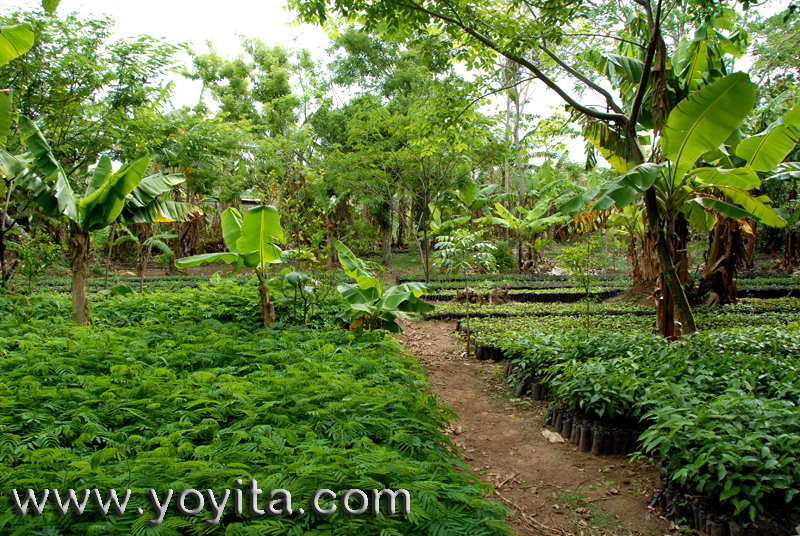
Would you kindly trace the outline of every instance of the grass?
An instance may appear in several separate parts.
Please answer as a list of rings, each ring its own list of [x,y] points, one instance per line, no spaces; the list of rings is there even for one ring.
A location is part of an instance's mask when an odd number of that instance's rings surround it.
[[[573,491],[562,491],[559,497],[559,501],[566,505],[570,510],[570,518],[576,531],[588,531],[589,534],[600,533],[620,533],[625,530],[612,512],[606,510],[599,506],[589,502],[588,498],[584,493],[580,486]]]

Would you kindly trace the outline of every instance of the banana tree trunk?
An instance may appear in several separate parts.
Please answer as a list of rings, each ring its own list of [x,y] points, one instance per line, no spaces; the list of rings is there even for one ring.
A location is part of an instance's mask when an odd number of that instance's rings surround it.
[[[82,232],[76,225],[72,224],[69,244],[70,266],[72,274],[72,318],[75,323],[79,325],[86,325],[88,318],[88,303],[86,289],[86,284],[88,276],[89,253],[90,243],[90,233]]]
[[[259,281],[259,287],[260,307],[263,327],[269,327],[276,317],[273,304],[270,301],[269,296],[269,292],[266,286],[264,278],[258,275]]]
[[[746,254],[741,226],[735,219],[720,217],[713,230],[704,272],[704,278],[698,287],[697,294],[705,305],[735,303],[737,298],[737,288],[736,273]]]

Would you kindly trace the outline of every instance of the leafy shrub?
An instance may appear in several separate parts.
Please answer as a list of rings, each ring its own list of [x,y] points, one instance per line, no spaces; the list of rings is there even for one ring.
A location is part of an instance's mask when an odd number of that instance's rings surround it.
[[[343,330],[259,329],[258,311],[241,305],[242,296],[255,295],[255,287],[223,283],[205,289],[110,299],[94,303],[94,318],[106,328],[72,326],[66,299],[45,295],[17,313],[12,310],[19,301],[0,297],[0,348],[4,354],[0,362],[0,485],[2,489],[57,488],[134,489],[125,515],[103,517],[89,506],[83,516],[58,516],[50,506],[42,516],[19,517],[7,512],[0,519],[5,534],[140,534],[151,533],[391,535],[444,534],[489,535],[510,533],[504,523],[505,508],[482,498],[489,490],[452,453],[453,446],[442,432],[454,414],[438,407],[419,365],[380,333],[359,336]],[[287,488],[295,505],[308,500],[316,489],[406,488],[412,496],[411,516],[349,516],[338,511],[331,516],[236,517],[228,506],[219,526],[204,526],[204,516],[180,517],[169,512],[157,529],[147,529],[146,521],[153,518],[144,490],[152,488],[162,497],[166,489],[226,489],[237,479],[256,479],[263,489]],[[10,512],[10,493],[1,494],[0,511]]]

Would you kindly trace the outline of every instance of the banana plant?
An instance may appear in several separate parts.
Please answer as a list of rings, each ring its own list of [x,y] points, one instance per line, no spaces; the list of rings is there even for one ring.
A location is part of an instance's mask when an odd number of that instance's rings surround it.
[[[519,218],[499,203],[496,203],[494,209],[496,215],[485,218],[486,222],[515,231],[520,236],[519,247],[519,258],[520,270],[522,267],[522,245],[523,241],[530,243],[536,253],[544,246],[544,241],[538,236],[552,226],[570,219],[560,213],[549,216],[544,216],[554,201],[543,197],[531,210],[518,206],[514,209],[520,213]]]
[[[138,268],[140,279],[140,285],[139,292],[142,293],[144,288],[144,275],[145,269],[151,257],[152,248],[158,249],[165,255],[172,258],[175,254],[165,241],[179,237],[178,235],[171,233],[158,232],[143,241],[126,226],[120,225],[122,236],[113,241],[112,246],[116,246],[128,242],[132,243],[137,252]]]
[[[269,204],[250,208],[243,216],[234,208],[229,208],[224,211],[221,217],[223,236],[229,252],[204,254],[175,260],[175,266],[180,269],[192,267],[208,262],[213,263],[221,260],[227,264],[235,264],[233,273],[244,267],[253,269],[258,279],[262,324],[268,328],[275,319],[274,307],[269,298],[268,279],[269,268],[273,264],[282,262],[282,250],[277,244],[285,243],[278,210]]]
[[[90,232],[100,230],[116,222],[127,223],[145,223],[186,221],[199,215],[199,209],[191,204],[158,200],[159,196],[166,193],[186,179],[181,176],[159,174],[143,177],[151,161],[146,153],[125,164],[115,172],[108,156],[101,157],[83,194],[75,193],[59,162],[55,158],[45,138],[33,122],[24,116],[19,122],[21,143],[30,152],[16,160],[22,162],[31,162],[29,172],[20,179],[19,187],[28,190],[33,201],[45,216],[53,218],[66,218],[70,227],[69,255],[72,274],[72,318],[78,325],[84,325],[88,318],[88,305],[86,287],[90,245]]]
[[[421,300],[421,296],[428,293],[428,285],[413,282],[395,286],[383,291],[380,279],[373,276],[369,266],[362,260],[357,258],[343,242],[337,241],[335,245],[339,260],[346,274],[355,280],[356,284],[343,283],[337,286],[337,290],[348,303],[351,308],[341,316],[350,323],[351,330],[361,326],[367,330],[384,329],[398,334],[403,331],[395,320],[402,318],[412,318],[412,313],[428,313],[434,311],[434,306]]]
[[[615,205],[619,210],[638,200],[651,185],[656,189],[660,209],[670,235],[676,235],[676,225],[682,217],[703,233],[711,231],[717,223],[732,219],[747,233],[752,233],[746,218],[774,227],[783,227],[787,224],[772,207],[767,196],[753,196],[748,192],[761,186],[759,173],[776,167],[794,146],[800,134],[800,106],[796,107],[764,132],[741,141],[739,136],[740,126],[755,104],[755,87],[746,73],[734,73],[703,87],[680,102],[667,119],[661,141],[661,152],[665,161],[659,164],[647,163],[634,167],[616,179],[586,191],[561,207],[562,212],[570,212],[591,204],[592,209],[603,210]],[[726,270],[731,282],[735,267],[728,265]]]

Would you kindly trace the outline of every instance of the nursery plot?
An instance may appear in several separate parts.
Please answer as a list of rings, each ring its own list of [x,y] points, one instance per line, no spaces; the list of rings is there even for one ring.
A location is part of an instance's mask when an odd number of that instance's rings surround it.
[[[46,296],[30,300],[0,298],[0,398],[3,406],[0,447],[1,525],[3,533],[141,534],[156,516],[146,495],[149,488],[164,498],[166,491],[243,489],[235,482],[255,479],[263,490],[283,488],[291,493],[294,508],[306,504],[317,489],[407,489],[412,498],[410,515],[349,516],[340,510],[327,517],[311,514],[238,516],[229,504],[217,525],[202,524],[212,516],[208,510],[195,516],[179,516],[170,508],[158,528],[169,533],[208,534],[254,531],[266,534],[506,534],[505,508],[482,497],[490,491],[452,454],[452,445],[443,432],[454,415],[438,406],[418,365],[382,334],[358,335],[339,329],[310,330],[281,323],[277,329],[259,330],[256,289],[228,283],[217,286],[142,297],[107,299],[93,304],[93,322],[104,327],[76,327],[68,322],[69,306],[61,296]],[[14,516],[10,489],[61,490],[74,489],[133,490],[125,514],[104,516],[90,503],[83,515],[59,515],[52,504],[40,515]],[[320,325],[329,322],[323,309],[313,320]]]
[[[639,451],[662,457],[664,490],[653,497],[653,504],[661,504],[673,521],[707,532],[708,526],[731,534],[752,524],[784,534],[800,522],[798,494],[800,474],[797,470],[798,442],[797,400],[800,396],[799,376],[800,334],[796,320],[787,324],[787,312],[767,314],[774,327],[755,327],[741,310],[725,320],[750,327],[739,329],[712,329],[676,343],[629,328],[589,333],[574,329],[553,330],[541,325],[515,335],[507,332],[499,347],[514,357],[507,368],[510,385],[516,386],[518,395],[530,391],[533,398],[553,400],[544,422],[583,452],[607,455]]]

